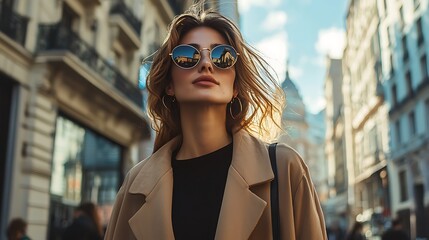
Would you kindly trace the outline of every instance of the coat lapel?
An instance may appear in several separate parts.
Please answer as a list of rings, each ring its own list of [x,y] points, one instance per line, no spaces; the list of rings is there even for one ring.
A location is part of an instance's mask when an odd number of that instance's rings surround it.
[[[233,239],[248,239],[259,221],[268,203],[249,189],[251,186],[272,180],[274,176],[270,164],[266,145],[242,130],[233,135],[234,146],[232,162],[228,174],[216,234],[216,239],[228,240]],[[129,221],[129,225],[137,239],[174,239],[171,216],[173,185],[173,172],[171,166],[171,158],[172,152],[180,142],[179,136],[165,145],[150,157],[135,178],[129,189],[129,194],[144,194],[145,202]]]
[[[164,240],[174,239],[171,217],[173,185],[173,173],[171,165],[171,161],[172,151],[174,151],[180,142],[180,138],[178,137],[169,142],[146,160],[147,162],[139,172],[130,187],[129,193],[134,194],[143,194],[145,196],[145,202],[129,221],[129,225],[137,239],[166,239]]]
[[[216,239],[228,240],[248,239],[258,223],[268,203],[258,196],[249,189],[251,186],[272,180],[274,176],[270,164],[266,145],[242,131],[234,134],[234,146],[232,163],[229,171],[216,233]]]

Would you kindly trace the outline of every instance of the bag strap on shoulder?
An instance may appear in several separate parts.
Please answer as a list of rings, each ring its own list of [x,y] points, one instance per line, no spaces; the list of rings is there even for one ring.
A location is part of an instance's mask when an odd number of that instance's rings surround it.
[[[279,204],[278,183],[277,165],[276,158],[276,149],[277,143],[273,143],[269,145],[269,155],[272,168],[274,174],[274,178],[271,183],[270,189],[271,197],[271,208],[272,226],[272,230],[273,240],[280,240],[280,229],[279,208]]]

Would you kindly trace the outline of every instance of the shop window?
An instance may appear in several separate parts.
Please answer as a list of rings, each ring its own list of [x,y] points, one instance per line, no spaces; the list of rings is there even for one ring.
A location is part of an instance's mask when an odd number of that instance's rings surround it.
[[[53,155],[51,182],[50,190],[51,200],[49,235],[49,239],[55,239],[61,235],[61,231],[69,224],[72,219],[72,214],[75,207],[83,202],[92,202],[98,205],[102,220],[102,224],[106,225],[111,212],[117,191],[121,182],[121,170],[122,148],[117,144],[96,133],[90,129],[83,127],[69,119],[59,115],[56,125],[56,131]]]
[[[400,202],[404,202],[404,201],[408,200],[408,193],[406,177],[406,172],[407,171],[403,170],[399,172],[400,196]]]

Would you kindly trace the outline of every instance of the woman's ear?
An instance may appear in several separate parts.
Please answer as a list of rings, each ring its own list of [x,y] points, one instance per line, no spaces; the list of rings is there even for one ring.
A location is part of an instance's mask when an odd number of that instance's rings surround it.
[[[174,89],[172,83],[170,82],[167,86],[165,90],[165,93],[170,96],[174,96],[175,95],[174,93]]]

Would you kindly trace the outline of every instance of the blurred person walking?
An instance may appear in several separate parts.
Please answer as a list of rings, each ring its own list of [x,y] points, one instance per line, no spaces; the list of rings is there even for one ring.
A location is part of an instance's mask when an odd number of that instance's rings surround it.
[[[16,219],[12,219],[7,228],[7,233],[6,231],[7,239],[10,240],[31,240],[27,235],[26,230],[27,232],[27,223],[24,219],[20,218],[14,218]]]
[[[88,202],[87,203],[83,203],[75,210],[73,222],[67,227],[63,233],[62,238],[64,240],[101,240],[103,237],[103,232],[97,207],[94,203]]]
[[[328,240],[345,240],[345,231],[341,227],[339,222],[337,221],[339,220],[336,220],[332,222],[332,223],[327,229]]]
[[[348,234],[346,240],[364,240],[367,238],[363,235],[362,230],[363,232],[363,223],[356,221],[353,226],[351,230]]]
[[[403,227],[402,223],[400,219],[397,218],[392,221],[392,227],[382,234],[382,240],[410,240],[410,238],[403,228]]]

